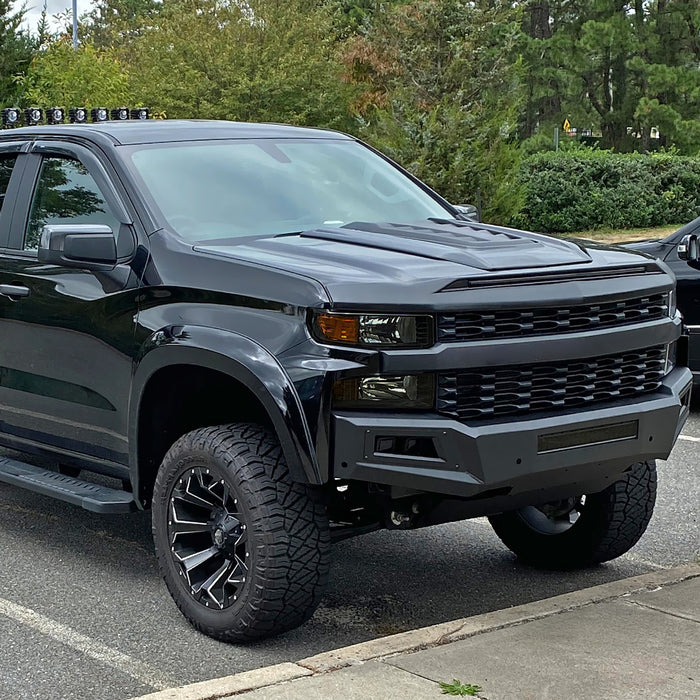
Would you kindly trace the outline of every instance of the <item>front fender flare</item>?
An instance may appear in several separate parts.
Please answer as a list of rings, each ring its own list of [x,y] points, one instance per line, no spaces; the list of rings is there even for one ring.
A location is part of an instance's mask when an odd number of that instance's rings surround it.
[[[144,345],[137,359],[132,385],[129,413],[129,436],[132,483],[135,493],[139,493],[138,450],[139,411],[144,390],[150,378],[160,369],[174,365],[194,365],[216,370],[228,375],[249,389],[260,401],[268,415],[279,440],[293,480],[313,484],[323,483],[310,432],[299,397],[290,378],[274,356],[251,338],[232,332],[196,326],[174,326],[156,331]]]

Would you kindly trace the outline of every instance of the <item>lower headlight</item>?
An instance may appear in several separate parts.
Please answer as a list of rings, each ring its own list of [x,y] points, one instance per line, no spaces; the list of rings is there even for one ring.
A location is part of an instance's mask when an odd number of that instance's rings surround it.
[[[333,403],[335,408],[356,408],[369,409],[373,408],[400,409],[430,409],[434,407],[435,384],[434,376],[430,374],[424,375],[390,376],[376,376],[341,379],[334,384],[333,391]]]

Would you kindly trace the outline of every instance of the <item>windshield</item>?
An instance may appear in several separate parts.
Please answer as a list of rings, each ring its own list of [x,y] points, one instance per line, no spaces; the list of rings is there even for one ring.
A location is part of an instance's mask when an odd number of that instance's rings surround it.
[[[258,235],[275,235],[302,231],[327,226],[341,226],[352,221],[405,223],[452,215],[442,205],[397,169],[369,149],[354,141],[329,139],[283,140],[260,139],[141,147],[130,154],[133,164],[169,226],[188,242]]]

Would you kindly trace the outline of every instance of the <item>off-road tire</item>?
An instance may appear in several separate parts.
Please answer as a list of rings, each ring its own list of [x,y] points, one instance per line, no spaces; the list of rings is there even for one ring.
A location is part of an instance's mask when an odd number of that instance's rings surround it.
[[[526,563],[543,569],[568,570],[590,566],[619,557],[633,547],[643,534],[652,516],[656,495],[656,467],[654,461],[636,463],[629,468],[622,479],[612,484],[602,492],[587,495],[579,517],[566,531],[555,534],[544,533],[535,529],[526,517],[526,508],[491,516],[489,520],[495,532],[507,547]]]
[[[311,617],[323,595],[329,570],[330,534],[325,506],[317,490],[292,480],[277,439],[269,430],[254,424],[233,424],[201,428],[186,434],[176,441],[165,456],[155,482],[152,507],[152,526],[157,558],[166,584],[177,606],[194,627],[208,636],[227,642],[246,642],[279,634],[299,626]],[[248,570],[235,602],[225,609],[212,609],[196,599],[171,549],[168,527],[171,499],[183,475],[206,468],[218,479],[223,479],[236,499],[247,534]]]

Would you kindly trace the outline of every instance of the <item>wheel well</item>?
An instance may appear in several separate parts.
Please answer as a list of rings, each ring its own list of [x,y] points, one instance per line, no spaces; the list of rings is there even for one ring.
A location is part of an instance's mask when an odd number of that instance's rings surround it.
[[[253,392],[240,382],[221,372],[193,365],[173,365],[157,371],[149,380],[144,389],[139,410],[138,427],[138,449],[139,495],[142,502],[150,503],[153,486],[158,469],[168,449],[179,437],[196,428],[234,422],[249,422],[271,426],[271,421],[265,409]]]

